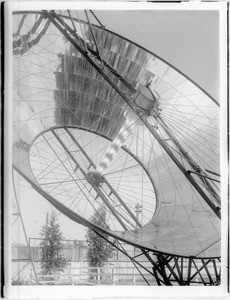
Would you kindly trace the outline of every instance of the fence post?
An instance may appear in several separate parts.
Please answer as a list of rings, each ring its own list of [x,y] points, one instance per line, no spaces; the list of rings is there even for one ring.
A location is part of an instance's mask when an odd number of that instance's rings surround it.
[[[98,283],[100,286],[101,276],[101,269],[102,268],[98,267]]]
[[[133,266],[133,285],[136,285],[136,281],[135,272],[135,268]]]
[[[113,285],[115,285],[115,273],[114,275],[115,271],[115,268],[112,268],[112,277]]]
[[[83,282],[82,281],[82,272],[81,268],[82,264],[82,259],[80,262],[79,275],[79,280],[80,282],[79,283]]]

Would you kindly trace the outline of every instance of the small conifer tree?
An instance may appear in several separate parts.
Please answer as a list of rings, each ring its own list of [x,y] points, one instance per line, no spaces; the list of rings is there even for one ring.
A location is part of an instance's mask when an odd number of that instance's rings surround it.
[[[108,259],[112,257],[114,248],[113,247],[113,246],[102,237],[100,236],[95,232],[89,228],[87,231],[86,238],[87,246],[88,244],[87,258],[90,267],[103,267],[108,261]],[[91,218],[90,221],[94,224],[100,227],[105,229],[109,229],[109,227],[106,222],[106,212],[105,208],[101,207],[95,213]],[[96,276],[99,280],[99,275],[96,268],[91,271],[96,275]],[[107,239],[109,237],[105,234],[102,235]],[[92,279],[93,277],[93,273],[91,277]]]
[[[42,270],[44,275],[49,274],[54,274],[60,271],[64,271],[67,261],[63,256],[62,252],[64,245],[62,242],[63,239],[61,230],[60,229],[60,225],[57,221],[57,214],[53,211],[46,225],[42,226],[40,235],[44,238],[40,244],[41,248],[42,248],[41,253],[42,257],[41,258],[41,264]]]

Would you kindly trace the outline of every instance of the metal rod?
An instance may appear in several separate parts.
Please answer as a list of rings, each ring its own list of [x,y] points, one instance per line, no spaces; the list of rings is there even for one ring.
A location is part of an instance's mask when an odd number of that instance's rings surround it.
[[[74,39],[70,37],[60,25],[58,22],[62,23],[61,17],[60,19],[59,16],[53,13],[52,14],[52,15],[46,11],[44,11],[44,13],[47,17],[63,34],[72,44],[93,66],[104,78],[119,94],[119,95],[124,96],[124,93],[118,88],[116,83],[111,80],[108,75],[106,75],[104,71],[101,70],[100,66],[99,66],[89,57],[88,53],[81,48],[75,41]],[[117,75],[121,77],[119,79],[129,87],[130,85],[130,89],[136,91],[127,81],[118,74]],[[71,33],[75,35],[73,30],[67,25],[66,26],[70,32]],[[88,45],[88,50],[90,50],[93,54],[93,51],[96,58],[97,58],[96,52],[94,52]],[[103,61],[106,66],[106,61],[103,60]],[[116,71],[117,70],[114,70],[114,75]],[[55,18],[53,16],[54,14]],[[56,17],[57,21],[55,19]]]
[[[187,171],[174,154],[171,149],[167,145],[161,138],[160,136],[155,129],[151,128],[151,125],[146,122],[146,125],[150,131],[154,136],[162,147],[171,158],[181,171],[187,178],[194,187],[206,202],[212,209],[219,218],[221,218],[220,209],[217,205],[214,204],[208,196],[203,190],[200,186],[194,179],[194,178],[187,173]]]
[[[44,191],[40,189],[34,181],[29,178],[15,166],[14,165],[14,169],[24,178],[30,183],[32,187],[48,200],[51,204],[72,220],[90,228],[99,234],[99,232],[107,234],[109,233],[106,230],[102,229],[102,230],[93,224],[89,222],[69,209]],[[113,246],[119,250],[124,254],[131,259],[132,262],[135,261],[135,263],[151,274],[156,278],[158,285],[161,285],[161,282],[167,285],[167,282],[164,281],[158,277],[156,270],[157,269],[155,266],[152,268],[152,272],[149,270],[144,266],[134,259],[132,261],[132,257],[123,251],[111,242],[108,240]],[[190,280],[195,277],[204,267],[203,265],[192,277],[190,276],[188,271],[187,285],[188,284],[189,286],[192,281]],[[142,247],[139,247],[141,251],[142,251],[144,255],[149,253],[145,253],[146,249],[144,251]],[[189,257],[189,263],[191,266],[192,262],[192,257]],[[206,264],[206,266],[209,262],[210,261],[214,261],[212,257]],[[161,270],[159,270],[159,274],[162,275]],[[219,261],[221,260],[217,258],[215,258]],[[191,267],[190,269],[190,274],[191,272]],[[189,271],[189,266],[188,269]],[[219,279],[220,275],[218,278]]]
[[[108,242],[113,245],[116,249],[120,251],[127,256],[128,256],[131,261],[135,267],[141,275],[147,284],[147,285],[151,285],[149,283],[142,273],[139,269],[136,264],[135,257],[131,259],[129,255],[128,255],[126,250],[124,248],[119,240],[118,241],[118,242],[120,246],[123,250],[123,251],[119,248],[118,247],[118,246],[112,243],[109,239],[105,238],[105,236],[101,235],[96,231],[94,231],[98,234]],[[142,267],[141,263],[140,266]],[[151,272],[150,274],[152,275]]]
[[[85,51],[76,43],[74,39],[73,40],[60,25],[64,26],[62,20],[57,14],[53,13],[52,14],[52,15],[46,11],[43,12],[49,19],[63,34],[72,44],[94,67],[105,79],[105,76],[112,82],[109,83],[113,82],[113,88],[117,87],[116,86],[116,83],[115,83],[107,76],[103,70],[102,72],[101,67],[100,67],[89,57],[88,52],[89,51],[97,60],[101,61],[101,59],[95,51],[88,45],[87,46],[87,51]],[[103,64],[129,89],[131,93],[135,93],[136,89],[125,79],[107,62],[103,59]],[[70,33],[75,37],[82,40],[82,44],[84,41],[79,36],[79,35],[74,32],[71,27],[69,27],[65,22],[65,28],[67,28]]]
[[[60,9],[60,14],[63,22],[64,24],[65,29],[67,32],[66,24],[65,24],[63,16],[61,11]]]
[[[167,267],[168,268],[170,272],[170,274],[169,278],[172,274],[178,283],[180,282],[180,281],[177,275],[174,271],[175,267],[175,263],[173,267],[172,268],[170,264],[169,264],[173,258],[173,256],[170,256],[170,259],[169,256],[168,256],[165,258],[163,257],[164,262],[165,260],[164,269],[166,265]],[[167,272],[166,273],[167,275]]]
[[[107,240],[107,242],[108,242],[120,251],[125,255],[133,262],[141,267],[146,271],[152,275],[153,275],[153,273],[147,269],[147,268],[142,265],[132,257],[124,250],[120,249],[117,245],[112,243],[109,239],[107,239],[100,233],[96,231],[95,232],[103,238]]]
[[[111,174],[117,173],[123,171],[121,172],[128,170],[129,170],[136,167],[140,165],[141,164],[138,164],[125,168],[111,172],[105,174],[104,176],[113,175]]]
[[[112,213],[114,216],[125,230],[127,230],[127,228],[126,226],[117,214],[116,210],[115,210],[98,187],[91,183],[91,185],[96,192],[100,197]],[[51,130],[54,135],[59,142],[75,164],[76,164],[77,167],[81,172],[84,176],[87,181],[87,175],[83,168],[80,166],[72,154],[54,130]]]
[[[139,226],[141,226],[141,224],[137,219],[134,214],[133,214],[129,208],[125,203],[114,189],[110,184],[107,179],[103,177],[103,179],[105,183],[109,188],[118,200],[122,206],[123,206],[130,216],[135,222]],[[70,136],[74,142],[77,146],[82,152],[89,161],[90,164],[95,168],[96,168],[96,165],[94,163],[88,155],[83,148],[78,142],[76,139],[69,130],[68,128],[65,128],[66,131]]]
[[[159,115],[157,118],[157,119],[160,124],[168,135],[175,145],[179,150],[182,154],[183,156],[189,164],[193,169],[194,171],[199,172],[198,175],[203,173],[200,172],[204,170],[203,169],[200,165],[199,167],[198,165],[188,152],[188,151],[184,149],[184,148],[179,142],[170,129]],[[211,191],[214,196],[216,201],[220,204],[220,200],[219,196],[209,182],[204,178],[203,179],[204,183],[206,184]]]
[[[96,38],[92,28],[91,23],[89,19],[87,11],[85,9],[85,14],[89,25],[90,31],[91,33],[96,47],[98,55],[100,55],[100,51]],[[102,60],[101,61],[102,63]]]
[[[79,26],[82,34],[83,40],[83,45],[84,43],[86,54],[88,51],[88,47],[86,43],[86,37],[85,39],[84,29],[83,31],[81,21],[80,19],[77,11],[76,10]],[[66,26],[68,25],[63,21],[62,24],[67,28]]]
[[[165,284],[168,285],[172,285],[165,271],[165,269],[162,263],[162,255],[160,254],[157,255],[158,263],[158,264],[154,262],[152,258],[149,255],[147,256],[149,260],[154,266],[159,273],[162,277],[164,281]]]
[[[213,178],[207,176],[194,171],[189,170],[187,171],[189,174],[192,173],[198,175],[198,176],[206,178],[217,182],[220,183],[220,181]]]
[[[157,282],[158,286],[161,286],[161,283],[162,279],[161,281],[157,273],[155,268],[153,266],[152,270],[153,268],[154,275]]]
[[[204,269],[205,266],[204,265],[198,269],[197,268],[197,272],[196,272],[191,276],[190,280],[191,280],[198,274],[199,274],[202,269]],[[208,264],[210,260],[207,260],[209,261],[205,264]]]
[[[74,21],[73,20],[69,10],[67,10],[67,11],[69,15],[69,17],[70,19],[75,32],[77,32]]]
[[[161,138],[157,133],[155,129],[148,122],[138,111],[134,106],[129,97],[121,91],[117,84],[112,81],[105,73],[88,55],[69,35],[66,35],[65,31],[57,22],[51,14],[44,10],[44,13],[50,20],[66,37],[73,45],[93,66],[104,78],[116,91],[134,111],[139,117],[146,126],[157,140],[166,152],[176,164],[182,172],[187,178],[191,183],[206,202],[212,209],[219,218],[221,219],[220,208],[212,202],[210,198],[204,191],[196,181],[187,172],[184,167],[180,162],[175,156],[171,150],[167,145]],[[60,17],[55,16],[57,20]]]
[[[39,183],[40,186],[53,184],[57,184],[69,182],[81,181],[81,179],[72,179],[70,180],[57,181],[53,182],[41,183]]]
[[[216,261],[217,260],[212,260],[214,270],[216,278],[216,280],[219,280],[219,275],[217,270]]]
[[[94,17],[103,29],[105,28],[105,27],[100,21],[92,10],[89,10]]]
[[[183,281],[183,280],[180,268],[179,267],[178,261],[179,257],[175,258],[177,257],[174,257],[175,266],[177,270],[178,274],[180,278],[181,284]]]
[[[217,173],[207,169],[204,170],[209,173],[210,173],[219,177],[221,176],[221,175]]]
[[[203,264],[207,274],[209,278],[211,284],[213,284],[213,280],[207,267],[207,265],[210,261],[210,259],[207,264],[205,263],[203,258],[202,260],[201,258],[201,260]]]
[[[160,267],[161,271],[163,275],[161,275],[164,279],[167,285],[172,285],[167,275],[163,262],[163,257],[160,253],[158,256],[157,254],[158,262],[158,263]]]
[[[192,263],[192,259],[193,258],[189,257],[188,269],[187,276],[187,285],[190,285],[191,277],[191,271]]]
[[[201,273],[199,272],[198,274],[200,278],[204,285],[206,285],[206,283]],[[197,271],[198,271],[198,268],[194,260],[193,259],[193,263]]]
[[[184,269],[183,271],[184,265],[184,258],[183,257],[179,258],[181,259],[181,277],[184,283]]]
[[[16,202],[18,210],[20,217],[21,223],[22,225],[25,238],[28,249],[30,262],[31,262],[35,278],[36,283],[38,283],[37,273],[36,272],[33,260],[31,258],[30,246],[25,226],[21,212],[16,191],[14,178],[13,174],[13,170],[12,169],[12,174],[13,188]]]

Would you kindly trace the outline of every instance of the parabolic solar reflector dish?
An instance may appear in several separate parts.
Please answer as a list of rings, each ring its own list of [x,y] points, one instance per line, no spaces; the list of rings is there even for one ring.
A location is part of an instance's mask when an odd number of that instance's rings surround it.
[[[74,42],[83,49],[88,49],[88,54],[92,61],[98,65],[101,73],[92,64],[54,23],[46,12],[28,13],[14,13],[13,21],[13,166],[39,192],[51,203],[63,213],[76,222],[113,236],[130,244],[156,251],[184,256],[215,257],[220,255],[219,184],[219,104],[179,71],[146,49],[102,27],[89,24],[86,19],[81,21],[73,11],[71,19],[68,12],[63,11],[61,16],[58,12],[56,20],[64,23],[75,31]],[[96,228],[90,221],[90,217],[102,207],[107,213],[108,229]],[[117,90],[106,80],[106,76],[112,80]]]

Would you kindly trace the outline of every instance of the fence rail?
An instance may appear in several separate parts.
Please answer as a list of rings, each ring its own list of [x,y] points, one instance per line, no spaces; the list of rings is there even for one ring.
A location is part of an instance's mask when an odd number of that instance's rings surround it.
[[[42,285],[146,285],[145,278],[151,285],[157,285],[154,277],[142,268],[142,273],[144,276],[145,280],[136,268],[126,263],[121,263],[120,266],[116,265],[116,261],[113,265],[108,265],[104,267],[88,267],[88,264],[75,266],[75,263],[70,262],[63,273],[48,275],[41,275],[42,271],[40,263],[35,264],[36,273],[38,281],[36,283],[32,270],[28,261],[22,262],[24,261],[13,261],[13,264],[19,267],[14,269],[14,285],[22,284],[31,285],[37,284]],[[204,268],[201,272],[203,279],[208,281],[207,274]],[[197,276],[191,284],[197,285],[200,284]],[[210,276],[213,276],[215,271],[211,268],[209,271]],[[182,266],[186,275],[187,265],[186,263]],[[197,263],[196,268],[200,268],[203,266]],[[166,270],[167,275],[170,276],[169,270]],[[147,268],[152,267],[146,265]]]
[[[96,267],[80,267],[71,269],[72,272],[70,273],[51,275],[37,275],[39,284],[46,285],[55,285],[68,284],[73,285],[77,284],[77,285],[81,284],[104,285],[133,285],[146,284],[143,278],[135,267],[125,267],[125,271],[123,267],[108,267],[104,268]],[[152,282],[155,281],[152,275],[145,272],[144,273],[145,278]]]

